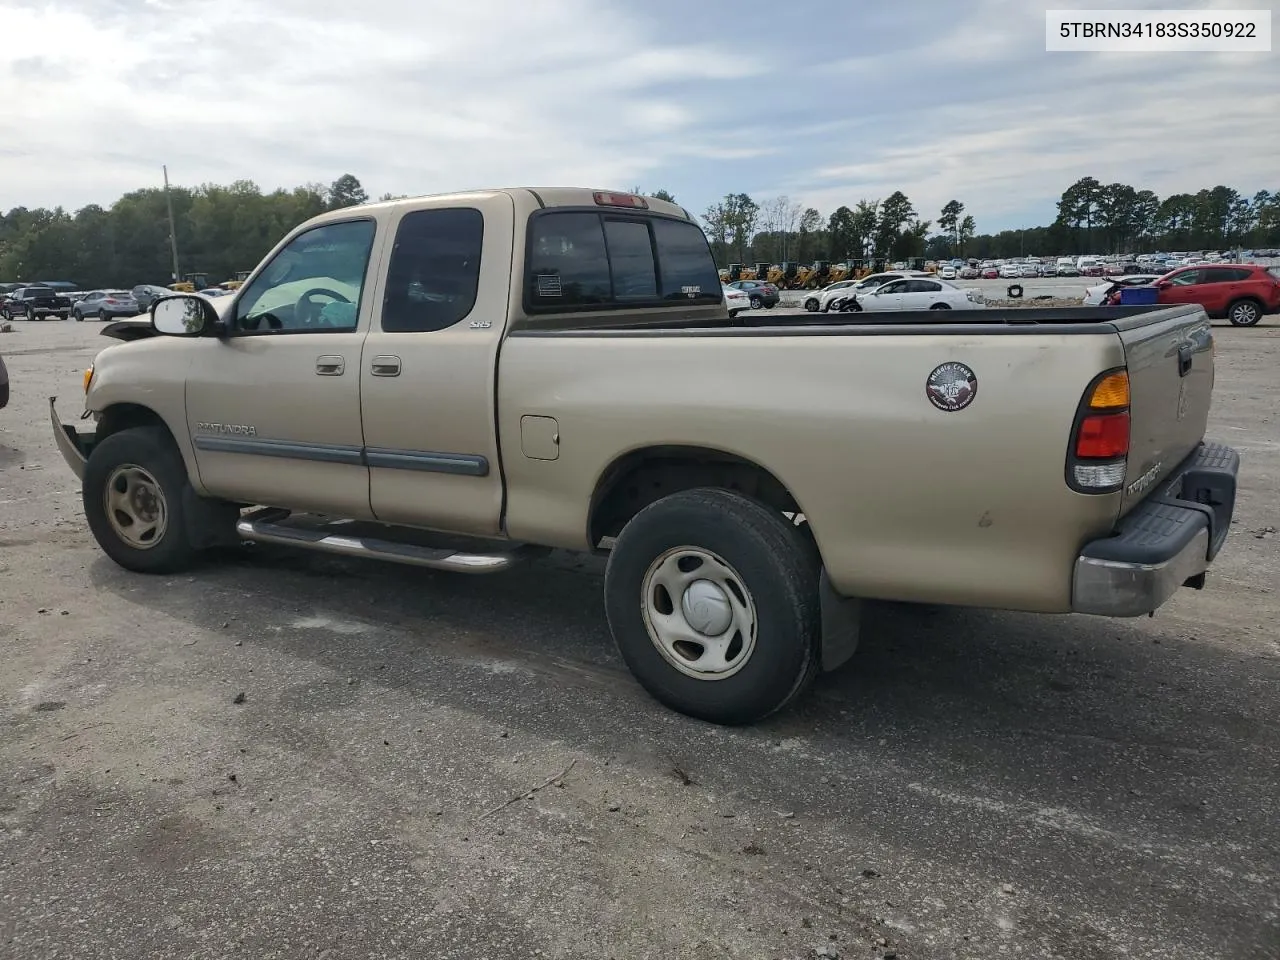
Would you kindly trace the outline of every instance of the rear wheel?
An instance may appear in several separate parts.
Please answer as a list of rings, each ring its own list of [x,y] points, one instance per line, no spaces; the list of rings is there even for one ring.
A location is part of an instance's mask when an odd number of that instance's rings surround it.
[[[1230,305],[1227,311],[1227,317],[1231,324],[1238,326],[1253,326],[1259,323],[1263,315],[1262,307],[1254,300],[1240,300]]]
[[[609,556],[604,597],[611,631],[623,657],[641,685],[660,702],[684,714],[715,723],[740,724],[758,721],[786,705],[812,682],[818,667],[820,619],[818,558],[801,533],[779,513],[733,491],[705,488],[675,493],[641,510],[621,532]]]
[[[78,322],[82,322],[84,318],[82,312],[78,308],[73,311],[73,315],[74,319]]]
[[[750,297],[750,307],[754,310],[762,308],[762,302],[760,296],[754,295]]]
[[[102,550],[117,564],[134,572],[169,573],[188,568],[198,553],[187,537],[183,492],[188,480],[184,462],[168,434],[158,426],[128,428],[107,437],[94,447],[86,465],[82,491],[83,504],[88,524]]]
[[[951,309],[950,305],[946,303],[940,302],[932,305],[929,309],[932,310],[947,310]]]

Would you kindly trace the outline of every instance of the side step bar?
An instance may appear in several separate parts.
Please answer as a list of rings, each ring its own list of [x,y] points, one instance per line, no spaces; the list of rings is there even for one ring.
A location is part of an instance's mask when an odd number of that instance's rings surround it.
[[[491,553],[487,554],[459,552],[447,549],[434,548],[376,538],[346,536],[325,531],[285,526],[280,522],[289,516],[289,511],[275,508],[265,508],[243,516],[236,524],[237,534],[244,540],[295,547],[333,554],[390,561],[404,564],[469,574],[485,574],[505,571],[519,562],[521,557],[517,552]]]

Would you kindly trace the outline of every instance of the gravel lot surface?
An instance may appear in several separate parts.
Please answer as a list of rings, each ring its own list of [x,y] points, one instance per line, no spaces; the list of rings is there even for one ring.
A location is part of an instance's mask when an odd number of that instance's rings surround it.
[[[1235,526],[1204,592],[1183,591],[1153,619],[1123,621],[885,605],[871,608],[859,653],[796,708],[750,730],[715,729],[660,708],[632,681],[609,641],[601,601],[602,563],[565,555],[489,580],[264,548],[225,556],[186,577],[148,578],[121,571],[100,553],[84,525],[77,484],[54,448],[44,407],[53,393],[65,419],[80,414],[81,372],[104,341],[96,323],[20,323],[0,340],[14,395],[0,415],[0,711],[0,957],[9,958],[587,958],[1098,958],[1276,958],[1280,947],[1280,327],[1273,317],[1254,330],[1219,329],[1213,436],[1235,444],[1245,458]]]

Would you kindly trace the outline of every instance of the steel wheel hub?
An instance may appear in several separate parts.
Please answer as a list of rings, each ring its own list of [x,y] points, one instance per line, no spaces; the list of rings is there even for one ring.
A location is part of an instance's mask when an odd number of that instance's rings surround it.
[[[149,471],[135,464],[123,464],[116,467],[109,476],[105,485],[104,496],[105,513],[113,531],[120,540],[132,548],[142,550],[154,547],[162,539],[167,528],[167,504],[161,487]]]
[[[754,651],[757,638],[757,615],[752,597],[734,568],[721,558],[703,548],[683,546],[666,551],[651,564],[643,579],[641,602],[642,615],[651,641],[667,662],[684,675],[705,680],[720,680],[734,675],[746,665]]]

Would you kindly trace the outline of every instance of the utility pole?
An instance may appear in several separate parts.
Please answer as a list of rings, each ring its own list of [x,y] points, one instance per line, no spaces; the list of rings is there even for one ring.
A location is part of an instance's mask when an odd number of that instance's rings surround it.
[[[169,225],[169,235],[172,258],[172,282],[176,284],[180,280],[177,244],[176,239],[176,229],[167,173],[167,164],[162,167],[164,178],[164,186]]]

